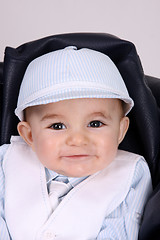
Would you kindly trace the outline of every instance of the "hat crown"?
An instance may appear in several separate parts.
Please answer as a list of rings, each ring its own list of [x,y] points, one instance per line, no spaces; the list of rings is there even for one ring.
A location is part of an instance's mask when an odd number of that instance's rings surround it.
[[[17,107],[15,113],[20,118],[20,114],[26,107],[36,105],[59,101],[61,100],[74,98],[91,97],[104,98],[105,96],[104,90],[111,96],[107,96],[115,98],[127,99],[131,102],[127,89],[121,76],[117,68],[110,58],[106,55],[97,51],[85,48],[78,50],[75,46],[70,46],[63,49],[48,53],[33,60],[27,67],[20,89]]]

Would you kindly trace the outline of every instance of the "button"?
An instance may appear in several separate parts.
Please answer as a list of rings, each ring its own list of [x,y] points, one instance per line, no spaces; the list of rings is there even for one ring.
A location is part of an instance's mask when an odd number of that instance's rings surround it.
[[[66,49],[64,50],[77,50],[77,47],[75,46],[68,46],[64,48]]]
[[[46,233],[45,231],[43,235],[45,240],[51,240],[56,238],[56,235],[49,231],[46,231]]]
[[[136,212],[135,215],[136,213],[136,219],[139,224],[140,224],[141,220],[141,216],[142,217],[140,213]]]

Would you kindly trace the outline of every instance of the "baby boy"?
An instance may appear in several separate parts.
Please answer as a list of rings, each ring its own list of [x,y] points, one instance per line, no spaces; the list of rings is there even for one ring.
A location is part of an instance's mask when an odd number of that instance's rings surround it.
[[[0,207],[1,212],[0,227],[4,236],[0,239],[27,240],[42,240],[46,239],[71,240],[107,239],[130,240],[138,238],[138,231],[144,206],[151,191],[151,179],[148,167],[143,157],[126,151],[118,150],[119,145],[125,136],[129,126],[129,118],[126,116],[133,106],[133,101],[130,97],[121,75],[115,65],[109,57],[99,52],[85,48],[79,50],[71,46],[64,49],[48,53],[32,61],[29,65],[23,78],[19,94],[17,106],[15,113],[20,120],[18,127],[19,136],[12,136],[10,145],[5,145],[0,148],[1,167],[0,176],[5,183],[1,191],[2,203]],[[59,190],[65,185],[66,190],[58,195]]]

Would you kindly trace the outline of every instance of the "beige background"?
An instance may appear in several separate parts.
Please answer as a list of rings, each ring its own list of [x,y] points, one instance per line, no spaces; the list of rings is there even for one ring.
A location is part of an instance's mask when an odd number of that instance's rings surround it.
[[[133,42],[136,46],[139,56],[140,56],[145,73],[156,77],[160,77],[160,0],[13,0],[0,0],[0,18],[1,26],[0,57],[0,61],[3,61],[5,46],[17,47],[23,43],[47,36],[61,33],[78,32],[100,32],[109,33]]]

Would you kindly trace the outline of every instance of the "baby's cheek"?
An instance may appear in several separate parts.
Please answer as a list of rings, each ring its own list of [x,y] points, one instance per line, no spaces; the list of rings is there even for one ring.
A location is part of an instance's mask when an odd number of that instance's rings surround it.
[[[47,147],[45,143],[46,142],[38,141],[35,147],[35,151],[37,155],[40,160],[44,158],[44,157],[48,155],[45,155],[48,153],[49,155]]]
[[[38,150],[40,156],[47,160],[48,161],[54,154],[56,150],[55,147],[54,143],[50,141],[45,141],[40,144],[39,145],[39,152]]]

